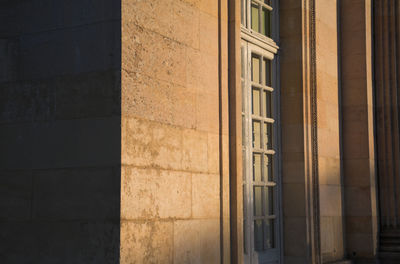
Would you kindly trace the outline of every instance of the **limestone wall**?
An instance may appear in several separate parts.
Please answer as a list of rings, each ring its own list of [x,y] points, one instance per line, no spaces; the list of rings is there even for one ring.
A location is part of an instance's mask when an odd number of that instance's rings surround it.
[[[113,0],[73,0],[65,1],[43,0],[28,0],[24,1],[1,1],[0,6],[0,220],[0,263],[117,263],[119,258],[120,162],[120,2]]]
[[[318,160],[320,219],[320,231],[321,253],[324,262],[328,261],[341,260],[344,254],[343,233],[343,214],[342,199],[343,187],[341,175],[340,144],[339,115],[339,97],[338,50],[338,16],[337,1],[327,0],[317,0],[315,4],[316,56],[317,103],[318,145]]]
[[[374,127],[374,96],[372,49],[372,9],[370,0],[364,1],[359,0],[350,2],[341,2],[341,49],[342,59],[341,63],[342,73],[342,110],[343,116],[342,120],[343,128],[343,174],[345,186],[345,199],[346,227],[345,231],[347,256],[353,260],[367,263],[367,259],[373,262],[377,252],[377,239],[378,225],[377,216],[376,173]]]
[[[121,263],[220,263],[220,220],[219,132],[218,55],[218,1],[210,0],[157,0],[122,0],[122,97],[121,182]]]

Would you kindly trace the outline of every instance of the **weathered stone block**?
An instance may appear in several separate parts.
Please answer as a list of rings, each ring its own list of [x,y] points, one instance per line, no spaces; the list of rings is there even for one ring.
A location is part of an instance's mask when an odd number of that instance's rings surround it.
[[[28,33],[34,33],[69,27],[74,27],[104,21],[120,19],[120,9],[121,7],[119,1],[100,0],[96,1],[88,0],[73,0],[66,2],[60,2],[56,4],[51,0],[31,0],[18,3],[18,22],[21,32]]]
[[[348,217],[357,216],[371,216],[372,214],[371,192],[371,188],[369,187],[346,186],[344,189],[345,193],[345,199],[352,202],[346,202],[346,211]]]
[[[3,263],[75,263],[79,264],[92,263],[117,263],[119,259],[119,251],[120,235],[119,222],[103,221],[91,222],[85,221],[47,222],[10,222],[2,223],[2,231],[0,234],[0,261]]]
[[[285,189],[285,192],[283,192],[283,198],[282,196],[283,206],[283,212],[284,216],[293,217],[302,217],[306,215],[305,206],[305,185],[301,183],[286,183],[283,188]]]
[[[213,0],[182,0],[180,1],[185,2],[207,14],[211,15],[216,18],[218,17],[218,2],[217,2]]]
[[[321,185],[319,186],[320,202],[319,200],[320,206],[320,215],[323,216],[341,216],[342,214],[342,186],[340,185]]]
[[[218,19],[208,14],[202,13],[200,13],[200,52],[208,54],[217,57],[218,55]]]
[[[152,166],[167,169],[182,170],[182,160],[183,156],[182,149],[182,130],[178,128],[154,122],[133,118],[127,118],[122,120],[122,155],[121,159],[123,164],[139,166]]]
[[[197,9],[192,6],[182,2],[183,1],[173,1],[173,8],[172,31],[171,37],[179,42],[195,49],[200,49],[200,44],[204,36],[202,34],[201,36],[202,24],[200,19],[202,14]]]
[[[173,5],[174,1],[170,0],[164,0],[160,1],[152,0],[121,0],[122,6],[122,20],[126,23],[132,23],[137,25],[150,31],[155,32],[161,35],[166,37],[170,36],[173,32]]]
[[[319,184],[335,185],[339,186],[342,184],[341,175],[340,177],[341,172],[341,168],[340,159],[327,157],[319,157],[318,161],[319,175]]]
[[[141,117],[146,116],[147,119],[167,124],[179,126],[187,128],[194,128],[196,124],[196,95],[194,90],[175,84],[168,82],[155,79],[143,74],[124,71],[122,71],[122,94],[121,103],[122,115],[126,117],[131,116]]]
[[[173,222],[169,221],[154,221],[138,222],[122,221],[121,226],[121,234],[120,263],[123,264],[133,264],[156,263],[164,263],[166,264],[173,263],[173,253],[174,251],[173,246]]]
[[[56,103],[55,116],[56,119],[66,119],[89,118],[102,117],[119,116],[121,111],[120,101],[121,99],[121,73],[119,70],[111,71],[94,72],[60,77],[54,80],[55,90],[55,105]]]
[[[86,167],[97,166],[113,166],[119,163],[121,158],[120,143],[121,133],[120,118],[88,119],[58,121],[50,123],[35,123],[34,126],[29,123],[25,123],[4,125],[0,131],[0,145],[3,151],[0,152],[0,167],[4,169],[11,168],[60,168],[82,166]]]
[[[337,129],[331,129],[319,128],[318,131],[318,155],[321,157],[327,157],[331,158],[338,159],[340,158],[339,145],[339,131],[337,126]]]
[[[33,81],[29,82],[13,82],[1,85],[0,90],[0,123],[26,122],[39,121],[53,121],[55,117],[56,95],[54,82],[50,81]]]
[[[213,94],[205,93],[197,93],[196,100],[196,126],[197,130],[205,131],[213,133],[219,133],[219,106],[218,97]]]
[[[344,252],[343,235],[343,217],[339,215],[340,216],[321,217],[320,221],[321,229],[321,251],[324,261],[328,261],[331,262],[342,258]]]
[[[32,204],[31,197],[32,199],[32,171],[18,170],[14,170],[10,171],[0,171],[0,220],[15,221],[26,221],[30,220],[31,216]]]
[[[183,86],[185,85],[186,75],[186,61],[181,58],[185,58],[186,46],[168,38],[147,30],[133,23],[124,21],[122,24],[122,56],[124,59],[121,63],[122,70],[125,70],[129,72],[137,72],[149,76],[150,78],[154,78]]]
[[[218,56],[198,51],[198,50],[187,48],[185,59],[186,65],[186,87],[197,91],[201,93],[208,92],[209,94],[213,94],[218,99]]]
[[[220,214],[220,176],[217,174],[192,174],[192,216],[195,218],[219,218]]]
[[[180,220],[174,222],[174,263],[191,263],[195,264],[210,263],[219,263],[220,259],[219,236],[220,233],[219,228],[219,220]]]
[[[8,82],[15,81],[17,76],[17,63],[19,42],[12,38],[2,38],[0,41],[0,83],[4,82]],[[6,16],[2,14],[2,22]],[[11,34],[5,34],[1,36],[6,36]],[[1,27],[0,29],[0,36],[1,34]]]
[[[81,27],[52,31],[47,31],[30,35],[24,35],[21,39],[20,44],[21,54],[25,54],[21,58],[19,72],[22,79],[35,79],[48,78],[54,76],[86,72],[101,71],[120,68],[120,26],[120,22],[116,21],[86,25]]]
[[[182,163],[183,169],[194,172],[208,172],[208,146],[207,148],[208,142],[207,133],[194,130],[184,130],[183,133],[182,158]]]
[[[54,170],[38,170],[33,172],[33,211],[32,215],[35,220],[61,220],[59,221],[86,219],[90,220],[111,219],[118,220],[120,213],[120,170],[116,168],[104,167],[102,168],[77,168]]]
[[[220,171],[220,136],[217,134],[213,134],[209,133],[207,137],[208,137],[208,172],[216,174]],[[229,148],[223,148],[226,150]]]
[[[121,179],[121,219],[141,219],[164,218],[187,218],[191,216],[191,195],[192,190],[191,181],[191,174],[183,172],[148,169],[139,169],[132,167],[123,167]]]
[[[307,245],[305,239],[299,239],[301,236],[302,238],[306,237],[306,217],[284,217],[283,222],[286,232],[283,233],[283,238],[285,242],[284,245],[284,249],[285,255],[292,257],[306,257],[306,251]],[[298,262],[291,262],[294,263],[298,263]],[[300,263],[304,262],[299,262]]]

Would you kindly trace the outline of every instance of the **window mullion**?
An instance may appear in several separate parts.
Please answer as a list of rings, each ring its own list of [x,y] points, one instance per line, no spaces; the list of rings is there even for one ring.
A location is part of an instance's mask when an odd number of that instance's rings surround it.
[[[258,24],[259,33],[261,33],[262,29],[261,31],[262,25],[261,19],[262,21],[261,17],[262,13],[262,8],[260,4],[258,4],[258,22],[259,26]]]
[[[246,53],[248,53],[248,64],[247,62],[248,72],[247,79],[248,83],[247,88],[247,94],[248,110],[247,114],[248,120],[247,124],[248,128],[249,136],[250,141],[248,145],[249,155],[248,157],[250,162],[248,164],[250,165],[248,169],[248,193],[249,197],[248,210],[248,218],[249,232],[248,236],[250,248],[249,254],[251,259],[253,258],[254,242],[254,210],[253,203],[254,205],[253,196],[254,198],[253,189],[253,179],[254,175],[253,166],[254,166],[252,146],[253,135],[252,126],[252,95],[251,97],[252,91],[251,81],[252,71],[252,55],[249,45]]]
[[[243,142],[244,168],[244,191],[243,204],[245,208],[243,218],[246,222],[244,226],[245,260],[246,264],[266,262],[280,263],[278,254],[280,249],[277,232],[279,218],[277,214],[279,210],[277,204],[277,194],[280,190],[277,179],[275,144],[276,144],[275,103],[274,93],[276,86],[274,78],[271,84],[267,75],[270,69],[275,74],[275,64],[269,65],[278,49],[271,38],[270,28],[275,24],[272,19],[266,24],[268,17],[272,16],[272,6],[276,7],[273,3],[257,0],[241,0],[243,4],[243,9],[242,39],[245,46],[245,54],[243,58],[248,60],[243,62],[244,70],[243,80],[244,82],[243,101],[245,105],[243,109],[244,126],[243,133],[246,138]],[[253,57],[257,57],[259,61],[253,61]],[[256,74],[253,70],[258,70],[258,80]]]

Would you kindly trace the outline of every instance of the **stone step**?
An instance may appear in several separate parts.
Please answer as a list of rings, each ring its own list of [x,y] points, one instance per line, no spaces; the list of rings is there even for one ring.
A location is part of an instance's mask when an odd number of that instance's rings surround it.
[[[400,245],[382,245],[381,243],[380,250],[382,252],[399,252],[400,254]]]

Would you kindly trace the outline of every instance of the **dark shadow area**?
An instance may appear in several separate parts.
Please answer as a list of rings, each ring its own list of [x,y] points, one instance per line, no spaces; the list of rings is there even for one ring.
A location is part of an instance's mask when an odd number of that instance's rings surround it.
[[[119,0],[1,0],[0,5],[0,245],[0,263],[119,263],[120,217],[121,112],[120,107],[121,84],[120,77],[121,53],[121,4]]]

